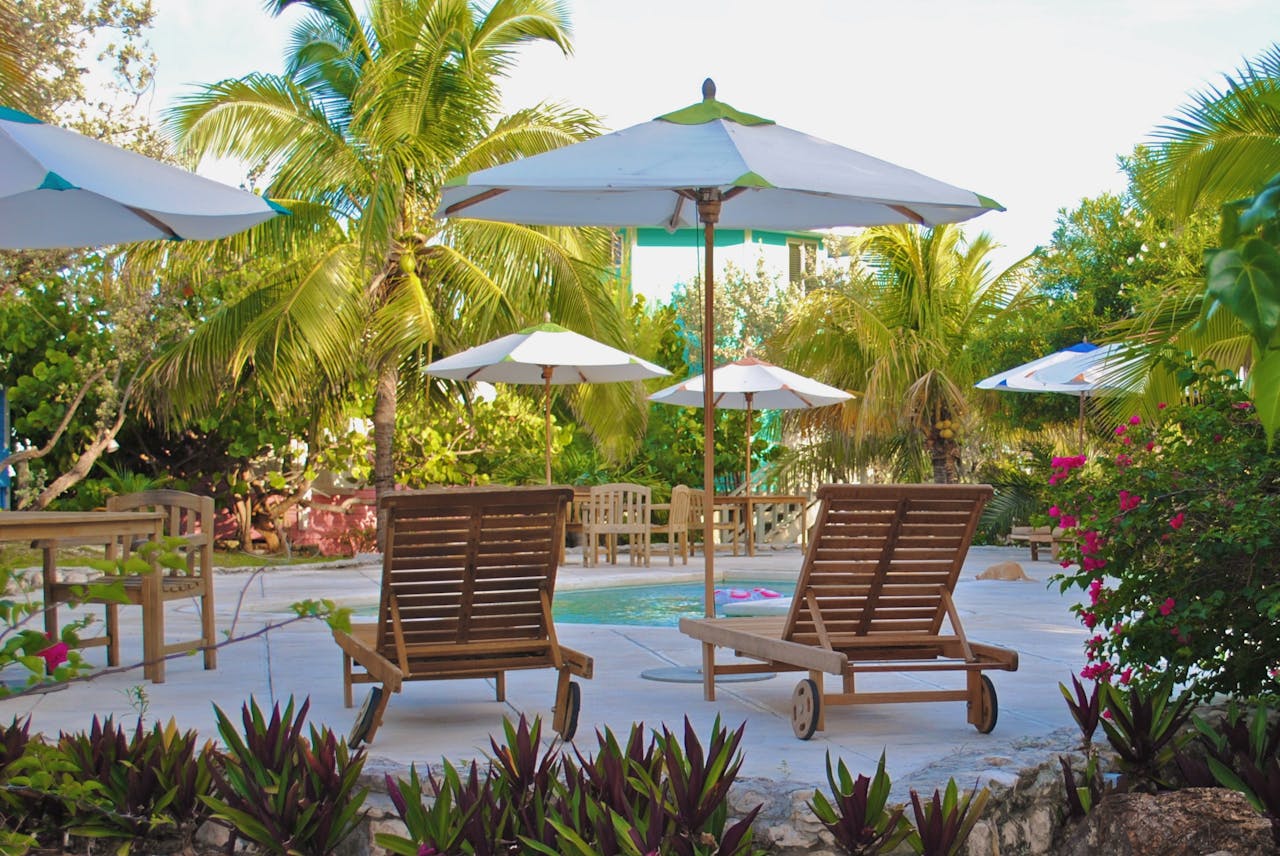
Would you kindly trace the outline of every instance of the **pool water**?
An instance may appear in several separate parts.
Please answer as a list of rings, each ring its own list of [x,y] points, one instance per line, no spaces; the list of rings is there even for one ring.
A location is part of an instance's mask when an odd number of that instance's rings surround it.
[[[646,626],[676,626],[681,617],[700,617],[704,615],[704,583],[700,582],[557,591],[553,603],[553,616],[557,623],[641,625]],[[717,585],[721,589],[750,589],[762,587],[788,597],[794,593],[794,581],[728,580]]]

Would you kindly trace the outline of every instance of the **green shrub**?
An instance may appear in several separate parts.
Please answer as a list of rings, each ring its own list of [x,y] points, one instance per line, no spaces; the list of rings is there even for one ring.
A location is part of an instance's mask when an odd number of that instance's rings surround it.
[[[1275,522],[1280,516],[1280,458],[1268,451],[1266,437],[1253,409],[1233,376],[1184,365],[1178,369],[1178,382],[1186,391],[1186,403],[1171,402],[1153,422],[1135,417],[1117,428],[1108,451],[1087,461],[1084,456],[1053,459],[1054,515],[1071,540],[1063,549],[1062,591],[1076,588],[1088,594],[1088,601],[1075,607],[1081,621],[1096,634],[1087,642],[1083,677],[1154,684],[1166,672],[1201,698],[1218,693],[1241,697],[1277,694],[1276,651],[1280,650],[1280,537]]]
[[[268,721],[252,698],[242,708],[243,735],[221,709],[215,707],[217,728],[227,750],[210,764],[214,795],[203,797],[215,817],[234,826],[235,831],[267,852],[297,856],[326,856],[353,831],[363,817],[360,810],[368,790],[356,788],[365,757],[363,748],[351,754],[344,740],[339,741],[330,730],[311,727],[309,739],[302,734],[309,700],[295,713],[292,697],[282,712],[277,703]]]

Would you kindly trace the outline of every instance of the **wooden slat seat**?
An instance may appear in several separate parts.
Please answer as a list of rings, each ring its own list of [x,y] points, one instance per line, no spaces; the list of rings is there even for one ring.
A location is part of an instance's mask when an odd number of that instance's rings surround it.
[[[592,677],[592,658],[558,644],[551,615],[555,579],[561,554],[567,508],[574,495],[570,488],[503,488],[485,487],[396,492],[382,499],[387,525],[380,604],[377,621],[353,625],[350,632],[333,631],[343,655],[344,703],[353,706],[352,685],[358,683],[380,683],[384,689],[365,739],[371,740],[380,725],[390,693],[399,692],[404,681],[485,678],[495,680],[499,702],[505,699],[505,671],[551,667],[559,670],[553,726],[565,739],[571,739],[577,716],[577,688],[569,676]]]
[[[988,669],[1017,670],[1017,654],[1013,650],[968,641],[951,597],[982,508],[993,490],[987,485],[827,485],[817,491],[821,506],[803,564],[791,610],[785,618],[680,619],[680,630],[696,639],[759,661],[759,665],[737,663],[711,667],[717,675],[751,671],[808,671],[812,686],[798,686],[792,724],[803,738],[824,727],[823,705],[954,700],[967,700],[969,721],[985,733],[995,726],[996,712],[994,688],[981,672]],[[966,689],[888,693],[863,693],[854,690],[856,673],[952,670],[966,674]],[[824,673],[841,677],[841,692],[825,693],[822,689]],[[813,722],[804,734],[798,710],[812,704]]]

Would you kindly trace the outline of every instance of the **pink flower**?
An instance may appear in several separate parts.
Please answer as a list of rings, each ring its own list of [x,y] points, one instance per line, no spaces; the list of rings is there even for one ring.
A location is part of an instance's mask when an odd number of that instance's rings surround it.
[[[1168,407],[1167,403],[1162,402],[1157,405],[1158,410],[1163,410],[1167,408]]]
[[[1074,516],[1067,514],[1060,515],[1059,525],[1064,528],[1073,528],[1078,525],[1078,520]]]
[[[1102,712],[1102,717],[1109,720],[1112,719],[1112,714],[1109,708]]]
[[[1097,615],[1091,612],[1083,612],[1081,615],[1082,622],[1086,627],[1088,629],[1093,629],[1097,621]]]
[[[1246,410],[1252,408],[1252,403],[1247,401],[1237,402],[1233,404],[1234,408],[1242,410]]]
[[[1135,509],[1142,501],[1142,497],[1136,494],[1131,494],[1127,491],[1121,490],[1118,495],[1120,511],[1129,511]]]
[[[1128,455],[1124,453],[1121,453],[1116,456],[1115,462],[1118,467],[1125,468],[1133,464],[1133,459]]]
[[[1175,530],[1182,528],[1185,521],[1185,516],[1183,512],[1180,512],[1170,519],[1169,524]]]
[[[1123,685],[1127,685],[1131,680],[1133,671],[1132,667],[1126,667],[1121,673],[1119,677],[1120,683]]]
[[[1159,608],[1160,613],[1162,616],[1166,616],[1170,614],[1176,605],[1175,599],[1171,597],[1168,597]]]
[[[1141,419],[1139,415],[1136,414],[1131,416],[1129,420],[1129,424],[1135,426],[1141,424]]]
[[[1121,436],[1125,434],[1127,430],[1127,426],[1122,424],[1117,426],[1114,432],[1116,436]]]
[[[1055,518],[1060,516],[1061,512],[1058,506],[1054,505],[1048,509],[1047,515],[1051,518]]]
[[[45,660],[46,666],[48,672],[53,672],[58,666],[67,661],[69,649],[68,645],[64,642],[58,642],[50,646],[39,652],[38,655]]]
[[[1154,441],[1149,441],[1145,446],[1146,451],[1151,452],[1154,448]]]

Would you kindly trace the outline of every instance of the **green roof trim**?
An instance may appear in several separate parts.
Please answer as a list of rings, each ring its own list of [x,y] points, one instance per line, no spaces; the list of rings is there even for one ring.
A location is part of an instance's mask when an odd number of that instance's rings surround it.
[[[47,172],[37,189],[44,190],[64,191],[78,189],[77,187],[56,173],[52,172]]]
[[[445,187],[467,186],[470,174],[470,173],[459,176],[446,180],[443,185]]]
[[[681,228],[672,233],[661,227],[640,227],[635,230],[635,245],[639,247],[703,247],[705,237],[702,228]],[[817,232],[751,229],[749,243],[770,246],[783,246],[792,241],[799,241],[823,244],[826,234]],[[715,246],[720,247],[738,246],[748,243],[747,229],[716,229],[714,235]]]
[[[772,120],[739,111],[729,105],[714,99],[709,98],[676,111],[656,117],[658,120],[687,125],[705,124],[717,119],[723,119],[747,126],[775,124]]]
[[[40,120],[24,112],[8,107],[0,106],[0,120],[10,121],[27,124],[43,124]]]
[[[752,171],[749,171],[736,179],[731,183],[736,187],[745,187],[772,188],[774,185],[758,174]]]
[[[991,209],[1003,212],[1007,210],[1004,206],[992,199],[979,194],[975,194],[982,206],[987,209]]]

